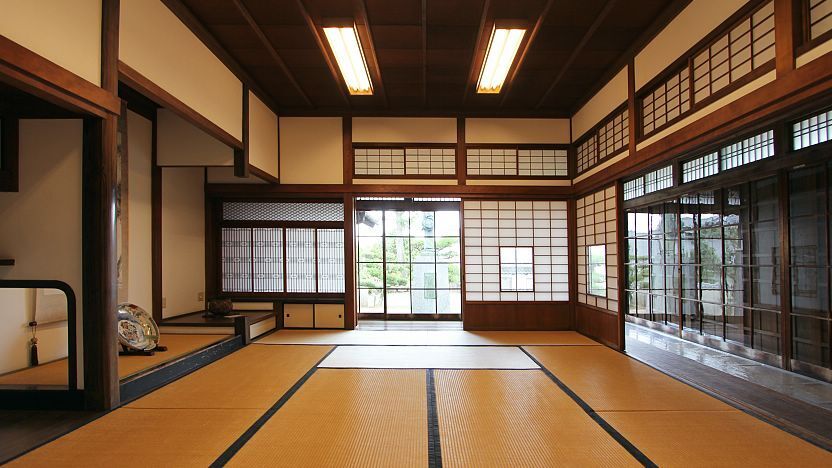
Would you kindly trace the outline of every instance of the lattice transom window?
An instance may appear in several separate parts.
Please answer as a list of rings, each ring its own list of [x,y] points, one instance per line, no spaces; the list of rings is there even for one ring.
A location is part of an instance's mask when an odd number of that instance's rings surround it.
[[[748,17],[742,20],[729,31],[719,38],[693,58],[694,101],[701,101],[774,59],[774,8],[772,0]]]
[[[456,150],[452,147],[410,147],[362,148],[354,148],[354,175],[359,176],[401,177],[430,175],[435,176],[453,176],[456,172]]]
[[[761,134],[750,137],[732,144],[720,149],[721,169],[725,170],[733,168],[770,157],[774,155],[774,146],[773,129]]]
[[[473,176],[508,176],[531,177],[568,177],[568,154],[565,148],[542,148],[466,148],[466,160],[467,174]]]
[[[798,150],[810,146],[826,142],[832,140],[832,109],[812,116],[792,124],[792,150]]]
[[[598,133],[598,158],[603,159],[616,153],[627,146],[629,135],[629,122],[627,109],[625,109],[616,115],[599,128]]]
[[[555,201],[464,201],[463,205],[464,227],[465,295],[467,301],[569,301],[567,213],[567,202]]]
[[[717,152],[713,152],[689,161],[682,163],[682,182],[685,183],[704,178],[719,173],[719,156]]]
[[[661,83],[642,99],[643,133],[647,134],[671,121],[688,111],[691,106],[689,89],[690,85],[688,67],[686,66],[667,80]]]
[[[816,39],[829,32],[832,31],[832,0],[809,0],[808,4],[809,12],[809,38],[812,40]]]
[[[341,222],[344,220],[343,203],[305,203],[283,202],[224,202],[223,207],[223,220],[228,221],[337,221]]]

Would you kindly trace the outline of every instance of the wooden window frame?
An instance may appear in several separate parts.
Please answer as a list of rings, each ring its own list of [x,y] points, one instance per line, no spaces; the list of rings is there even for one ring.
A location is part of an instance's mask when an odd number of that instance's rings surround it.
[[[694,58],[720,40],[742,21],[748,20],[757,12],[773,0],[753,0],[732,15],[659,74],[636,92],[636,115],[637,125],[635,129],[636,140],[640,142],[660,132],[710,104],[775,69],[776,56],[765,63],[753,69],[749,72],[699,101],[694,100],[695,93],[694,68],[693,64]],[[684,68],[688,68],[688,77],[689,109],[684,112],[647,132],[644,132],[643,100],[658,87],[680,72]],[[729,77],[730,75],[730,49],[729,51]],[[753,50],[752,56],[749,60],[753,60]]]
[[[4,116],[0,116],[0,192],[19,192],[19,121],[16,117]]]
[[[800,42],[794,53],[798,56],[806,52],[829,40],[832,40],[832,29],[815,38],[811,38],[810,0],[800,0],[799,11],[799,18],[795,21],[800,23],[794,26],[799,30],[799,38]]]
[[[571,180],[573,174],[571,160],[570,149],[570,145],[566,144],[508,144],[504,143],[498,144],[472,144],[464,144],[465,166],[466,179],[493,180]],[[539,176],[531,175],[483,175],[479,174],[475,175],[468,173],[468,149],[513,149],[518,151],[525,150],[566,150],[567,171],[566,175],[557,175],[551,176],[543,175]],[[518,154],[517,169],[519,174],[519,156]]]
[[[600,158],[600,146],[599,133],[601,129],[621,115],[623,114],[626,119],[629,132],[632,132],[632,122],[629,122],[628,105],[625,101],[622,105],[618,106],[595,125],[578,138],[572,146],[572,150],[574,163],[574,176],[580,175],[590,170],[606,161],[618,156],[624,152],[629,150],[628,142],[628,138],[624,138],[624,143],[622,147]],[[577,149],[591,139],[595,139],[594,152],[594,160],[586,167],[580,170],[577,159]],[[625,136],[629,136],[628,132]]]
[[[438,179],[456,179],[460,169],[457,164],[456,149],[456,143],[354,143],[350,153],[351,159],[352,175],[353,179],[429,179],[433,180]],[[404,161],[404,174],[356,174],[355,166],[356,162],[355,157],[355,149],[399,149],[403,151]],[[407,149],[441,149],[454,151],[454,170],[453,174],[407,174]]]

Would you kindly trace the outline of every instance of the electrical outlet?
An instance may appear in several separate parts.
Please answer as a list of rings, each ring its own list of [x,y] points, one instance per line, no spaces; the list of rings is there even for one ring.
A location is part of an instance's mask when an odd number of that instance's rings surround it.
[[[204,292],[199,292],[198,294],[198,298],[197,300],[201,302],[204,301],[205,297]]]
[[[162,308],[166,308],[166,297],[162,297],[161,303],[162,307]]]

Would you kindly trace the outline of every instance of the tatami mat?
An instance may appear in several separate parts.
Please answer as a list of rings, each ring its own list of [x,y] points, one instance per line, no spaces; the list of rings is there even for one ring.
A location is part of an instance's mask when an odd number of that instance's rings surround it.
[[[435,373],[435,381],[443,467],[495,466],[639,466],[638,462],[541,371],[441,370]]]
[[[576,332],[568,331],[542,332],[514,332],[506,331],[484,332],[472,332],[457,330],[397,330],[377,331],[355,330],[340,331],[308,330],[281,330],[260,338],[257,342],[264,344],[321,344],[344,345],[406,345],[463,346],[532,345],[598,345],[600,344]]]
[[[118,361],[120,379],[175,359],[229,337],[225,335],[186,335],[165,335],[161,342],[169,348],[164,352],[157,352],[152,356],[119,356]],[[10,373],[0,376],[0,385],[57,385],[66,386],[68,381],[68,370],[66,358],[52,362]]]
[[[356,466],[425,467],[428,463],[426,379],[424,370],[319,369],[300,389],[253,437],[230,461],[230,466],[286,466],[331,467]]]
[[[710,396],[676,380],[625,355],[605,347],[530,347],[526,348],[534,357],[596,411],[681,410],[719,411],[731,411],[732,407]]]
[[[129,404],[132,408],[237,408],[266,409],[270,407],[332,348],[325,346],[270,346],[250,345],[232,354]]]
[[[645,412],[615,412],[602,414],[606,420],[659,466],[688,466],[803,467],[832,467],[832,454],[742,412],[649,411]]]
[[[345,346],[335,349],[318,367],[341,368],[431,368],[462,369],[535,369],[540,367],[517,347],[471,347],[449,346]]]
[[[154,410],[122,408],[106,415],[93,422],[11,462],[8,466],[33,467],[77,467],[81,468],[110,466],[143,468],[152,467],[207,467],[263,413],[259,410],[184,410],[176,409]]]

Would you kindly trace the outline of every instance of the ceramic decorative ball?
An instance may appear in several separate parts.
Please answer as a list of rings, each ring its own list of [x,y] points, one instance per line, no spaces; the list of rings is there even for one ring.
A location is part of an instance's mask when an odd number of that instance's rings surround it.
[[[228,299],[213,299],[208,302],[208,306],[207,310],[209,314],[220,317],[228,315],[232,312],[233,308],[232,300]]]

